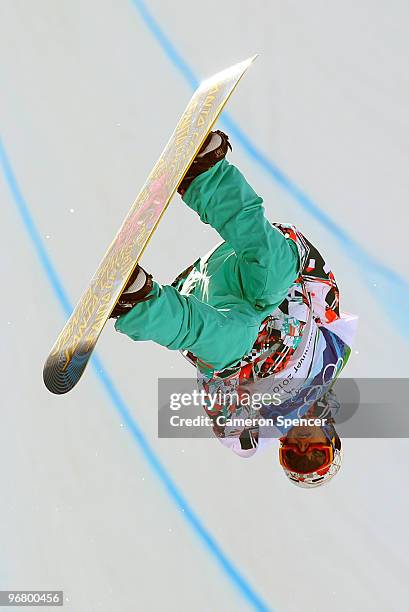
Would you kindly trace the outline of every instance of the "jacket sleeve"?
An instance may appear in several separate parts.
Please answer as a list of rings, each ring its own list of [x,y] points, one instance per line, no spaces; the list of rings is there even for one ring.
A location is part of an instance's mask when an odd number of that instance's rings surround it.
[[[172,350],[189,350],[198,357],[211,369],[219,370],[234,364],[252,347],[258,332],[258,324],[252,322],[246,314],[236,310],[218,309],[191,296],[182,295],[172,286],[159,284],[154,281],[151,300],[136,304],[128,313],[118,318],[115,325],[116,330],[127,335],[135,341],[151,340]],[[241,334],[236,334],[239,328]]]
[[[247,298],[261,308],[271,304],[281,303],[292,283],[299,274],[299,260],[296,246],[268,221],[264,213],[263,200],[255,192],[238,169],[223,159],[212,168],[195,179],[185,193],[183,199],[188,206],[197,212],[203,222],[211,225],[234,250],[237,256],[242,285],[246,290]]]

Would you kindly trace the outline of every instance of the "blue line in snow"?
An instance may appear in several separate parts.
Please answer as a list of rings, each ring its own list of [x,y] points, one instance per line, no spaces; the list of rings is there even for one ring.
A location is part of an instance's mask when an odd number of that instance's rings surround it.
[[[342,228],[290,179],[263,153],[254,145],[250,139],[228,113],[224,112],[222,116],[222,121],[237,143],[241,145],[250,158],[258,165],[285,191],[305,210],[333,235],[342,246],[344,251],[360,269],[362,280],[383,306],[401,335],[409,340],[409,331],[406,314],[409,310],[409,282],[392,269],[385,265],[367,252]],[[133,5],[156,40],[174,66],[182,75],[193,90],[198,86],[199,79],[148,9],[143,0],[129,0]]]
[[[19,188],[1,140],[0,141],[0,154],[1,164],[6,181],[12,194],[19,213],[33,243],[41,264],[63,309],[66,316],[68,317],[72,311],[72,308],[67,295],[59,279],[56,271],[51,261],[48,256],[41,238],[35,226],[25,201]]]
[[[128,429],[147,462],[166,490],[169,496],[188,523],[193,529],[208,551],[220,565],[225,573],[241,594],[256,611],[267,612],[272,609],[263,601],[224,553],[216,541],[207,530],[197,515],[191,507],[161,462],[144,435],[99,358],[94,355],[92,362],[97,375],[115,408]],[[3,144],[0,139],[0,156],[2,169],[8,186],[24,225],[37,253],[42,267],[67,317],[72,311],[72,307],[56,271],[48,255],[25,200],[19,187]]]

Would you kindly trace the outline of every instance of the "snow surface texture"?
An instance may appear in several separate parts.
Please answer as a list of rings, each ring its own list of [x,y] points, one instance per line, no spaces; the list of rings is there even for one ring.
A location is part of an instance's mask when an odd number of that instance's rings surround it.
[[[286,611],[402,610],[407,602],[408,547],[407,440],[345,440],[345,463],[337,479],[326,488],[309,493],[291,486],[281,473],[276,457],[262,454],[250,462],[231,455],[214,440],[157,440],[157,376],[192,376],[191,368],[179,355],[150,344],[136,345],[107,327],[97,349],[105,369],[96,374],[90,369],[73,393],[58,398],[48,393],[41,382],[42,363],[63,323],[61,282],[71,302],[77,301],[190,96],[192,82],[256,52],[260,54],[228,106],[228,124],[218,124],[230,133],[234,149],[231,157],[263,197],[270,219],[294,222],[325,251],[341,287],[343,308],[361,314],[359,333],[348,369],[349,376],[388,377],[407,375],[408,352],[399,312],[407,304],[407,215],[409,120],[407,2],[375,3],[365,0],[339,3],[266,0],[210,2],[150,2],[147,8],[138,1],[2,0],[0,17],[3,69],[1,105],[3,174],[0,183],[2,230],[1,252],[3,289],[0,355],[2,372],[0,447],[1,500],[0,509],[0,589],[65,589],[67,612],[156,610],[200,612],[263,609]],[[218,237],[175,197],[141,263],[164,283],[213,245]],[[273,176],[277,167],[319,208],[314,210],[296,191]],[[360,247],[347,247],[342,230]],[[48,259],[38,257],[41,238]],[[141,430],[150,442],[153,455],[144,445]],[[244,142],[237,126],[251,142]]]

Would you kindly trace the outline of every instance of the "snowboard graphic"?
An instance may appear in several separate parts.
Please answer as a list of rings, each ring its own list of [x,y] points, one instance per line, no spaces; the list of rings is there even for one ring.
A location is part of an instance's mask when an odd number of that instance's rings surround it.
[[[79,380],[89,360],[100,334],[128,280],[145,249],[165,210],[209,132],[239,81],[256,57],[256,55],[227,69],[202,82],[192,97],[167,144],[137,197],[116,236],[107,251],[90,283],[56,341],[45,363],[43,377],[46,387],[55,394],[63,394],[71,390]]]

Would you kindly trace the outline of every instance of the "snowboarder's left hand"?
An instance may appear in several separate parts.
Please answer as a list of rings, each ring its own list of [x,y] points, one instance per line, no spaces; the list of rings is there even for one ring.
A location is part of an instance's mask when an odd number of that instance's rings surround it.
[[[111,313],[110,318],[117,318],[129,312],[137,303],[153,299],[153,296],[149,295],[152,289],[153,285],[152,275],[149,274],[138,265],[137,265],[118,301]]]

